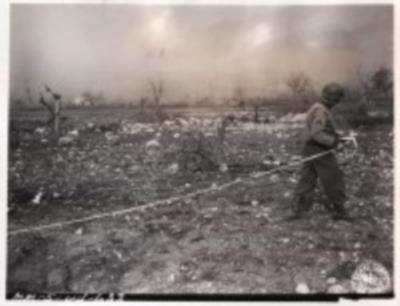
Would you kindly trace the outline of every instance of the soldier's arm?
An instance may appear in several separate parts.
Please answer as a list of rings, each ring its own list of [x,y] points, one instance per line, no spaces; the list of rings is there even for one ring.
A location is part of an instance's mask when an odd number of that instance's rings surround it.
[[[322,145],[326,147],[335,147],[337,143],[338,138],[336,134],[332,133],[326,131],[326,126],[328,118],[327,117],[323,110],[317,110],[314,114],[313,118],[312,119],[310,129],[311,135],[310,135],[313,140]]]

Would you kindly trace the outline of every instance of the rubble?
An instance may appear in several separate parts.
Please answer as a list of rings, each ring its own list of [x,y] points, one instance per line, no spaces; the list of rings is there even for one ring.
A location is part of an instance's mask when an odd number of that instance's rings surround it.
[[[310,293],[310,289],[306,283],[301,283],[297,284],[297,285],[295,289],[295,292],[299,294],[306,294]]]
[[[58,144],[61,145],[67,145],[72,143],[73,141],[74,143],[75,137],[71,135],[67,135],[67,136],[60,137],[58,140]]]
[[[332,294],[343,294],[350,293],[351,291],[349,287],[342,284],[335,284],[328,287],[327,292],[327,293]]]
[[[67,133],[67,135],[74,137],[78,137],[79,136],[79,132],[76,128],[75,130],[72,130]]]
[[[387,269],[383,265],[376,261],[372,260],[363,260],[356,268],[354,272],[351,277],[351,282],[352,290],[360,294],[373,294],[386,293],[391,291],[392,284],[390,275]]]
[[[160,144],[158,140],[156,139],[151,139],[153,140],[148,140],[150,141],[146,142],[146,145],[145,145],[147,149],[155,148],[160,147]]]
[[[32,198],[32,203],[35,204],[40,204],[44,193],[42,192],[44,191],[40,190],[39,191],[35,196],[33,200]]]
[[[171,175],[175,174],[179,171],[179,167],[178,163],[173,163],[169,165],[165,171],[167,173]]]

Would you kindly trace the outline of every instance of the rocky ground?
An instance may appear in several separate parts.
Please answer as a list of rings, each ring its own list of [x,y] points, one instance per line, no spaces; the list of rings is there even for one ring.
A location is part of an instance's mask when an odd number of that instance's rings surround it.
[[[382,271],[380,279],[393,276],[393,125],[383,124],[373,128],[359,127],[358,132],[359,147],[355,155],[351,146],[337,154],[346,176],[349,200],[346,205],[355,222],[333,222],[322,205],[326,200],[320,191],[309,218],[291,222],[283,221],[290,212],[290,200],[297,178],[298,166],[258,178],[256,174],[298,160],[300,149],[298,122],[252,123],[229,122],[226,129],[221,129],[222,120],[213,119],[179,118],[159,124],[79,122],[69,125],[58,140],[53,138],[47,127],[25,120],[11,124],[9,166],[8,257],[7,290],[12,298],[27,293],[234,293],[288,294],[294,293],[378,293],[391,291],[391,284],[385,283],[378,290],[374,284],[364,292],[353,278],[360,266],[369,264]],[[213,192],[187,199],[115,216],[38,231],[12,234],[16,230],[69,220],[146,204],[152,201],[186,194],[210,186],[215,187]],[[254,180],[220,190],[216,187],[232,180],[254,176]]]

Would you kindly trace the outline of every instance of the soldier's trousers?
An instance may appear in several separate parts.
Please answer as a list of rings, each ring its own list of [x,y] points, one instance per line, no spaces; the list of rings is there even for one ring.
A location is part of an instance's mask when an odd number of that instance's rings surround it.
[[[328,153],[328,154],[313,160],[304,163],[300,173],[300,179],[295,190],[293,202],[295,213],[301,214],[310,210],[312,206],[314,189],[316,188],[318,179],[319,179],[326,195],[327,195],[329,202],[326,208],[332,213],[336,215],[340,215],[345,213],[344,207],[344,203],[346,199],[344,179],[342,171],[340,170],[336,159],[334,153]],[[318,151],[306,146],[303,155],[308,156],[320,153],[322,151],[318,150]]]

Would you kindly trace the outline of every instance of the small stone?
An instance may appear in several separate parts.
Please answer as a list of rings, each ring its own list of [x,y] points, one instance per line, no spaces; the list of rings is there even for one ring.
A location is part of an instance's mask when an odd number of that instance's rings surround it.
[[[53,198],[59,198],[60,196],[60,194],[56,192],[53,193]]]
[[[169,276],[169,280],[170,282],[174,282],[176,279],[176,275],[174,274],[170,274]]]
[[[153,140],[149,140],[146,144],[146,148],[150,148],[159,147],[160,145],[159,141],[155,139],[151,139]]]
[[[122,253],[117,250],[113,250],[113,252],[117,257],[121,262],[123,259],[123,257]]]
[[[299,283],[296,287],[295,292],[296,290],[296,293],[302,294],[306,294],[310,293],[310,290],[307,284],[303,283]]]
[[[83,228],[79,227],[81,228],[78,228],[75,232],[76,235],[82,235],[83,233]]]
[[[221,165],[220,163],[219,170],[219,171],[224,173],[228,171],[228,167],[227,164],[223,163]]]
[[[258,206],[259,204],[260,203],[256,200],[252,200],[251,203],[252,206]]]
[[[284,197],[287,198],[289,198],[291,196],[291,192],[288,191],[284,193]]]
[[[332,285],[336,283],[337,281],[338,280],[334,277],[329,277],[331,278],[328,278],[326,282],[328,283],[326,284]]]
[[[105,137],[107,140],[108,141],[115,141],[119,138],[118,135],[117,135],[110,131],[109,131],[105,133]]]
[[[43,127],[38,127],[35,129],[35,133],[41,134],[45,133],[46,129]]]
[[[79,135],[79,131],[75,129],[76,130],[72,130],[68,132],[68,136],[69,135],[73,137],[77,137]]]
[[[43,194],[43,191],[40,190],[36,195],[32,201],[32,203],[38,205],[36,204],[40,204]]]
[[[373,260],[364,260],[357,266],[351,278],[351,286],[353,290],[357,293],[362,294],[374,294],[385,293],[390,291],[392,286],[391,277],[387,269],[381,264]]]
[[[330,286],[327,291],[328,293],[333,294],[343,294],[348,292],[348,290],[340,284],[336,284],[331,286]]]
[[[179,165],[177,163],[173,163],[171,164],[167,167],[167,168],[165,172],[172,175],[177,173],[179,169]]]
[[[72,136],[68,135],[60,138],[59,137],[58,144],[60,145],[64,145],[71,144],[74,140],[74,138]]]

